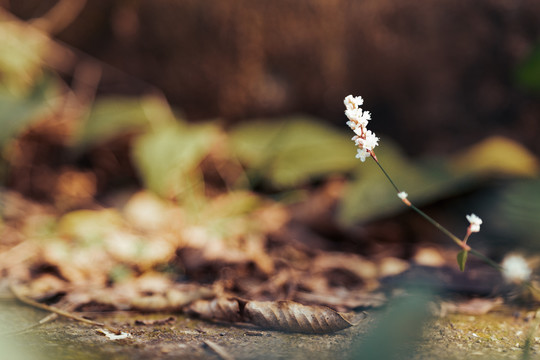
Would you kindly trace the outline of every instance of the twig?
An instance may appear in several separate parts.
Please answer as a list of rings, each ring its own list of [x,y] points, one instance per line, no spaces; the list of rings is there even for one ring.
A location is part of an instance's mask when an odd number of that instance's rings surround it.
[[[84,318],[75,314],[69,312],[52,306],[40,303],[34,300],[29,298],[21,293],[17,287],[10,283],[9,289],[20,302],[24,303],[33,307],[37,308],[54,313],[58,315],[62,316],[85,323],[90,325],[102,327],[110,331],[118,334],[120,332],[118,330],[108,326],[103,323]]]
[[[234,357],[227,352],[223,347],[209,340],[205,340],[204,343],[207,346],[218,355],[221,359],[226,360],[234,360]]]
[[[19,335],[27,332],[35,328],[55,319],[59,316],[55,313],[51,313],[46,316],[36,323],[26,327],[20,330],[3,333],[0,335]]]
[[[59,0],[49,11],[39,18],[28,21],[35,27],[49,34],[57,34],[72,23],[82,11],[87,1],[85,0]]]

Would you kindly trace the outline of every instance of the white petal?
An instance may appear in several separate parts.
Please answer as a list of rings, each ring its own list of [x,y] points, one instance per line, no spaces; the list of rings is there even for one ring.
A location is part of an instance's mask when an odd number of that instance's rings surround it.
[[[353,121],[347,121],[347,123],[346,123],[352,130],[356,129],[359,125],[357,122]]]
[[[355,108],[353,109],[349,109],[345,110],[345,114],[350,120],[358,122],[364,121],[362,119],[363,112],[362,109]]]
[[[408,196],[408,194],[406,192],[402,191],[397,194],[397,195],[401,200],[402,198],[402,200],[407,198]]]
[[[374,133],[369,130],[367,130],[366,133],[366,138],[364,142],[364,147],[365,147],[370,150],[374,150],[372,149],[379,145],[378,144],[379,139]]]
[[[466,215],[467,220],[470,222],[470,231],[473,232],[479,232],[480,230],[480,226],[483,222],[482,219],[474,214],[469,214],[471,215]]]
[[[366,158],[370,156],[370,153],[364,149],[357,149],[357,153],[356,158],[359,158],[363,163],[366,159]]]
[[[360,96],[355,97],[352,95],[347,95],[349,96],[345,97],[344,102],[345,105],[348,110],[350,109],[351,110],[361,106],[363,103],[363,98]]]
[[[363,136],[363,132],[364,132],[363,128],[359,126],[360,127],[358,127],[354,129],[353,129],[356,135],[360,137]]]
[[[356,108],[355,107],[354,98],[352,95],[347,95],[344,100],[344,104],[347,110]]]

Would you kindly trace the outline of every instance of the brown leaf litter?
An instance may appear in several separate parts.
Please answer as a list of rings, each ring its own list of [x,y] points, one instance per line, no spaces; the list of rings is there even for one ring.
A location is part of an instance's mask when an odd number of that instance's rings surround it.
[[[183,207],[161,199],[148,192],[135,192],[119,208],[95,208],[59,213],[46,206],[40,206],[13,193],[3,192],[2,242],[0,248],[0,268],[3,277],[9,279],[25,297],[65,312],[134,310],[148,312],[186,312],[206,319],[231,322],[290,332],[321,333],[337,331],[356,324],[363,310],[384,305],[389,293],[385,288],[393,289],[403,281],[415,280],[418,269],[428,269],[423,273],[438,274],[440,283],[477,287],[474,269],[464,275],[448,267],[451,257],[442,255],[436,248],[420,248],[413,258],[419,264],[411,267],[409,262],[386,251],[386,255],[372,259],[350,252],[337,251],[336,246],[293,218],[288,207],[268,200],[250,199],[254,194],[242,192],[219,195],[201,205],[197,219]],[[470,307],[463,306],[452,309],[447,305],[445,311],[470,311]]]

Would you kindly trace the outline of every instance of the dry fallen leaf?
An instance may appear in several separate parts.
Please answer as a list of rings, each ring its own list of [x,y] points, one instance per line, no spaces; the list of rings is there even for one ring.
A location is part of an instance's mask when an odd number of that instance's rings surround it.
[[[217,298],[212,300],[199,300],[194,302],[188,307],[187,311],[196,314],[202,318],[212,320],[232,322],[242,322],[243,320],[240,310],[240,305],[238,300],[226,298]]]
[[[329,333],[344,329],[354,325],[341,314],[327,307],[318,305],[305,305],[291,301],[249,301],[244,308],[244,317],[251,323],[263,328],[293,332],[308,333]]]
[[[188,311],[207,319],[234,322],[243,322],[252,324],[262,328],[289,332],[310,333],[329,333],[341,330],[356,325],[358,320],[355,314],[343,314],[324,306],[316,305],[305,305],[292,301],[247,301],[231,298],[217,298],[211,301],[205,300],[199,300],[189,306]]]

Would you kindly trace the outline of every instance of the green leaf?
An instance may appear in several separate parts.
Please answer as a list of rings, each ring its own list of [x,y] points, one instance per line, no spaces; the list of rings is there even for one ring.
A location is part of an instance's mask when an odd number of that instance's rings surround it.
[[[454,179],[444,165],[444,161],[434,161],[414,162],[404,156],[398,148],[385,138],[384,143],[378,148],[376,153],[380,163],[402,191],[406,191],[415,205],[419,206],[437,198],[454,194],[468,182],[468,178]],[[369,157],[364,163],[358,162],[354,180],[348,186],[338,209],[338,219],[343,223],[348,225],[361,221],[366,221],[385,216],[407,209],[397,196],[396,192],[374,161]]]
[[[198,214],[198,223],[206,228],[208,232],[219,237],[233,240],[240,238],[244,235],[252,232],[257,226],[253,221],[248,221],[248,216],[261,205],[261,200],[254,192],[241,191],[234,191],[223,194],[213,199],[199,209]]]
[[[506,252],[511,250],[521,249],[535,252],[540,250],[540,244],[537,240],[540,236],[540,178],[506,181],[498,187],[490,190],[482,199],[484,203],[481,212],[485,223],[490,225],[483,228],[482,233],[489,238],[490,246],[502,247],[497,251]]]
[[[521,63],[517,69],[516,74],[516,79],[519,85],[525,88],[536,92],[540,92],[540,45],[537,45],[533,50],[529,56]]]
[[[232,191],[224,194],[214,199],[207,208],[204,213],[206,217],[211,218],[215,217],[218,218],[242,216],[248,214],[258,207],[261,201],[259,197],[254,194],[256,193],[240,190],[238,191]]]
[[[262,180],[277,188],[286,188],[300,185],[312,179],[336,173],[352,171],[357,164],[354,145],[350,140],[350,136],[345,130],[341,131],[308,117],[295,117],[279,120],[260,120],[241,125],[231,131],[231,145],[240,160],[246,167],[253,180]]]
[[[51,41],[41,33],[31,28],[25,22],[7,20],[3,15],[0,24],[0,61],[0,69],[1,79],[3,86],[15,94],[21,95],[34,86],[35,79],[41,78],[43,71],[43,58],[54,51],[51,47]]]
[[[14,138],[27,128],[32,122],[48,111],[52,104],[52,99],[57,95],[57,84],[55,80],[52,76],[44,76],[38,80],[26,95],[17,95],[3,87],[0,87],[0,148],[3,148],[10,139]]]
[[[457,255],[457,260],[459,267],[461,271],[464,271],[466,262],[467,261],[468,251],[464,250],[461,250]]]
[[[136,98],[126,97],[109,97],[96,101],[84,123],[75,136],[74,143],[77,147],[82,148],[98,145],[110,140],[121,134],[132,133],[142,133],[149,129],[151,124],[158,124],[174,122],[174,117],[167,105],[161,99],[153,97]]]
[[[502,137],[492,137],[452,157],[432,159],[428,158],[414,161],[405,157],[400,150],[384,137],[376,151],[379,161],[399,188],[409,194],[409,198],[416,206],[420,206],[469,191],[483,182],[498,177],[531,177],[538,173],[538,163],[537,158],[519,144]],[[338,220],[347,225],[362,221],[367,221],[378,217],[387,216],[407,209],[397,197],[395,190],[387,180],[374,161],[370,158],[364,163],[358,163],[358,169],[353,180],[348,187],[338,209]]]
[[[165,197],[172,197],[177,196],[186,191],[192,192],[196,186],[202,186],[202,178],[198,167],[203,158],[207,155],[216,138],[217,128],[210,124],[183,126],[178,123],[172,123],[161,126],[156,129],[137,138],[132,150],[132,155],[136,166],[146,187],[158,194]]]
[[[496,175],[504,176],[531,177],[538,175],[539,171],[538,159],[522,145],[510,139],[499,136],[494,136],[486,139],[479,143],[474,145],[453,157],[449,161],[449,170],[457,176],[465,176],[484,177]]]

